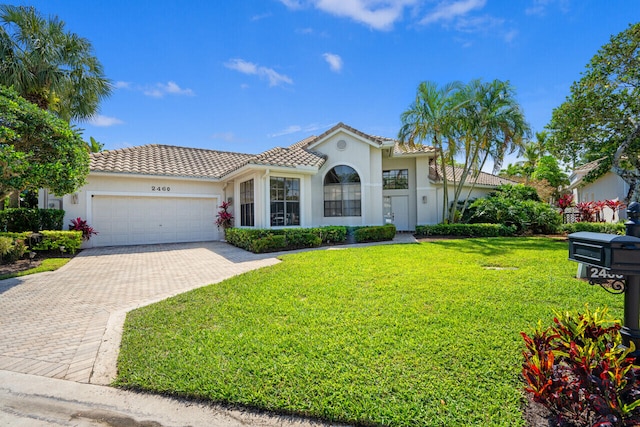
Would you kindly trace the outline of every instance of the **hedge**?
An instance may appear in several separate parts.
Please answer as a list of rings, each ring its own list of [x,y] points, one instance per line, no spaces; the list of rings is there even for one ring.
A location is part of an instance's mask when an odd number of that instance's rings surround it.
[[[54,209],[19,208],[8,208],[0,211],[0,231],[13,232],[37,232],[41,230],[62,230],[63,226],[64,210]]]
[[[396,227],[392,224],[381,226],[371,226],[359,227],[354,230],[354,234],[355,242],[360,243],[368,242],[387,241],[393,240],[396,234]]]
[[[226,238],[228,243],[251,252],[258,253],[292,250],[296,249],[317,247],[322,245],[339,244],[346,242],[348,231],[347,227],[341,226],[328,226],[324,227],[277,229],[258,229],[230,228],[226,230]],[[352,228],[356,242],[365,242],[387,240],[393,240],[396,230],[394,225],[386,226],[362,227]]]
[[[625,224],[621,222],[615,223],[582,222],[575,222],[577,223],[563,224],[561,226],[561,230],[563,233],[570,234],[576,232],[595,232],[624,235],[626,232]]]
[[[416,236],[452,236],[475,237],[505,237],[515,235],[516,231],[516,227],[512,225],[508,226],[501,224],[438,224],[436,225],[422,225],[416,226]]]

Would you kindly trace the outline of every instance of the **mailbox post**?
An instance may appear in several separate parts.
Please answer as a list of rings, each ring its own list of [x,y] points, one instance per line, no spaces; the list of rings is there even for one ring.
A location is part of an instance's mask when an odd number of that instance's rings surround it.
[[[629,220],[626,224],[626,236],[620,236],[603,233],[580,232],[569,234],[569,259],[589,266],[589,270],[596,273],[595,277],[602,277],[613,282],[613,291],[605,287],[611,293],[624,293],[624,315],[621,333],[626,347],[631,342],[635,343],[636,350],[634,356],[640,360],[640,203],[634,202],[629,205],[627,212]],[[596,282],[592,273],[591,285]]]
[[[630,341],[634,342],[636,349],[636,359],[640,354],[640,274],[627,275],[626,282],[626,288],[624,298],[624,324],[621,333],[628,347]],[[628,220],[625,224],[626,228],[626,235],[640,238],[640,204],[637,202],[632,202],[627,209]]]

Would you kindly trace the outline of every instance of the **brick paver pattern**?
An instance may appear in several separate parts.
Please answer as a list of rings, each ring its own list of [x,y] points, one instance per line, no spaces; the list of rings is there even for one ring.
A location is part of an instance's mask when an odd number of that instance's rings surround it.
[[[132,309],[191,289],[218,282],[224,279],[251,270],[279,262],[271,255],[255,255],[221,242],[196,243],[151,245],[86,249],[81,252],[66,265],[57,271],[0,281],[0,369],[80,382],[90,382],[96,359],[110,317],[113,313]]]

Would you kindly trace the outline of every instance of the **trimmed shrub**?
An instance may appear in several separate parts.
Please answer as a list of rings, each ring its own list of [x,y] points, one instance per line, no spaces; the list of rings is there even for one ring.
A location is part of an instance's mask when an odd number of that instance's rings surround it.
[[[61,209],[39,209],[40,219],[40,230],[62,230],[63,228],[64,217],[65,211]]]
[[[0,237],[0,261],[3,263],[12,263],[23,257],[23,256],[27,249],[25,242],[25,236],[20,233],[3,233]]]
[[[61,247],[64,247],[64,251],[73,254],[81,247],[83,239],[82,238],[82,231],[56,231],[44,230],[39,234],[43,235],[41,241],[33,245],[31,249],[35,251],[39,251],[60,250]]]
[[[261,253],[281,251],[287,249],[287,245],[286,240],[284,235],[270,235],[258,239],[252,242],[252,252],[257,253]]]
[[[396,227],[392,224],[381,226],[370,226],[360,227],[354,230],[354,236],[356,243],[383,241],[388,241],[393,240],[396,234]]]
[[[63,226],[64,210],[54,209],[20,208],[8,208],[0,211],[0,231],[13,232],[26,232],[24,231],[36,232],[47,229],[52,230],[61,230]]]
[[[575,222],[577,223],[562,224],[560,228],[561,232],[568,234],[576,232],[598,232],[602,233],[624,235],[626,232],[625,223],[605,223],[583,222]]]
[[[435,225],[424,225],[416,226],[416,236],[452,236],[475,237],[504,237],[513,236],[516,231],[516,226],[508,226],[501,224],[439,224]]]
[[[340,243],[345,241],[347,232],[345,227],[333,226],[328,227],[304,228],[270,229],[260,229],[230,228],[226,230],[226,238],[227,242],[235,246],[255,253],[259,253],[279,251],[313,247],[317,247],[323,244]],[[275,239],[271,238],[279,237]]]

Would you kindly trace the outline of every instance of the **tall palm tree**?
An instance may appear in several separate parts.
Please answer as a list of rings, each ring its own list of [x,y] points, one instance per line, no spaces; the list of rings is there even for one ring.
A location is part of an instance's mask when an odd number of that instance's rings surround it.
[[[0,5],[0,84],[13,87],[21,96],[42,108],[53,112],[67,121],[87,119],[97,113],[100,101],[111,93],[111,83],[105,78],[102,65],[94,55],[91,43],[86,39],[65,31],[65,24],[56,17],[45,19],[32,7]]]
[[[455,110],[459,108],[455,94],[463,88],[460,82],[449,83],[441,87],[433,82],[426,81],[421,83],[418,87],[415,100],[406,111],[402,113],[401,118],[402,125],[398,137],[400,142],[411,146],[426,142],[433,146],[439,153],[440,169],[444,175],[446,171],[446,165],[455,150],[455,144],[450,142],[455,141],[453,119]],[[447,217],[448,195],[447,177],[443,175],[443,219]]]
[[[470,101],[463,110],[467,118],[467,129],[471,134],[475,144],[474,155],[470,161],[475,168],[475,173],[481,171],[488,160],[492,159],[494,166],[494,174],[499,171],[506,155],[522,151],[524,144],[530,133],[530,128],[516,99],[514,90],[508,81],[493,80],[495,81],[484,83],[475,81],[470,84]],[[475,179],[471,184],[462,209],[462,215],[475,185]]]

